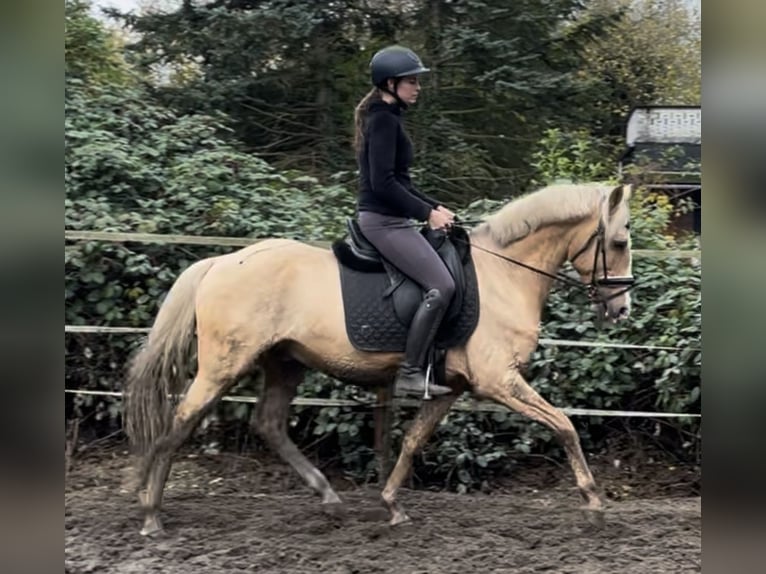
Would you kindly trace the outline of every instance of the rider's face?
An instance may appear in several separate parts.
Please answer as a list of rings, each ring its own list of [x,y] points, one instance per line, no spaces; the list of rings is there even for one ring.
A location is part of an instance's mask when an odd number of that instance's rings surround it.
[[[412,104],[416,103],[421,87],[418,76],[416,75],[403,77],[398,83],[397,88],[397,94],[401,100],[408,104]]]

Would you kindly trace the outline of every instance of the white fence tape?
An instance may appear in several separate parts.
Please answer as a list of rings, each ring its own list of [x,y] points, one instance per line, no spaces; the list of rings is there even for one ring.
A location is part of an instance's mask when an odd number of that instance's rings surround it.
[[[701,418],[701,414],[685,413],[666,413],[643,411],[631,411],[590,409],[570,407],[561,407],[558,409],[568,415],[575,416],[626,417],[657,418]],[[298,406],[341,407],[365,407],[372,408],[376,406],[374,402],[345,399],[333,399],[298,397],[293,400],[292,404]],[[484,412],[505,412],[510,410],[505,407],[491,402],[468,399],[456,401],[453,407],[458,410]],[[123,393],[116,391],[100,391],[76,389],[65,389],[65,393],[85,395],[123,397]],[[244,403],[258,403],[258,397],[248,396],[226,395],[220,399],[224,401]],[[394,404],[398,406],[415,407],[422,405],[422,401],[415,399],[395,399]]]
[[[649,345],[644,345],[590,341],[567,340],[542,338],[538,340],[541,345],[554,346],[588,347],[607,348],[620,348],[642,350],[657,350],[678,351],[690,349],[696,351],[700,351],[700,347],[680,347]],[[65,333],[86,333],[117,334],[144,333],[150,332],[150,328],[118,327],[96,326],[65,325]]]
[[[65,230],[65,240],[71,240],[150,243],[169,244],[186,244],[239,247],[248,246],[259,241],[264,238],[233,237],[201,236],[122,232],[75,230]],[[632,249],[632,255],[639,257],[668,258],[690,258],[699,259],[701,255],[701,250],[652,250]],[[305,241],[305,243],[316,246],[326,248],[330,247],[330,241]]]
[[[119,334],[142,333],[149,333],[151,329],[149,328],[121,327],[97,326],[65,325],[65,333],[112,333]]]
[[[249,245],[259,240],[254,238],[244,238],[109,232],[65,230],[65,239],[122,242],[128,241],[150,243],[172,243],[227,246],[237,247]],[[700,418],[702,414],[676,413],[662,413],[642,411],[626,411],[564,407],[559,409],[568,415],[579,416],[629,417],[660,418]],[[700,347],[679,347],[600,342],[595,341],[562,340],[541,338],[538,342],[542,345],[553,346],[616,348],[643,350],[659,350],[674,351],[689,350],[700,351]],[[150,333],[150,328],[95,326],[81,325],[65,325],[65,333],[92,333],[111,334]],[[293,400],[293,405],[308,406],[331,406],[374,407],[375,403],[354,400],[311,398],[299,397]],[[455,403],[454,409],[487,412],[497,411],[502,412],[509,409],[497,404],[483,401],[469,400],[460,400]],[[648,257],[700,258],[700,251],[633,250],[634,255]],[[84,395],[109,396],[121,397],[123,393],[114,391],[99,391],[75,389],[65,389],[65,393]],[[257,403],[258,397],[226,395],[221,400],[246,403]],[[396,399],[395,404],[401,406],[419,406],[421,401],[410,399]],[[319,246],[329,246],[328,242],[309,242]]]

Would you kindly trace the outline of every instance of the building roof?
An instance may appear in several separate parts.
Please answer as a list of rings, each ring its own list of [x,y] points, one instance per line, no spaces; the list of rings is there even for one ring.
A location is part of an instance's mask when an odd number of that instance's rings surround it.
[[[634,108],[630,113],[626,130],[626,149],[619,159],[621,170],[631,165],[639,168],[642,175],[665,184],[680,184],[699,185],[701,181],[701,108],[697,106],[645,106]]]

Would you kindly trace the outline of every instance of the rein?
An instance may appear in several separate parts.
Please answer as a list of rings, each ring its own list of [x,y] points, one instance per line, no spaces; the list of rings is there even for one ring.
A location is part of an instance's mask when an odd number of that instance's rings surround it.
[[[605,306],[607,302],[633,289],[638,282],[631,276],[617,276],[609,277],[606,273],[606,261],[605,228],[601,220],[598,226],[585,243],[570,260],[572,263],[587,251],[593,241],[597,241],[591,273],[590,283],[585,284],[580,281],[560,272],[551,273],[489,249],[473,244],[469,241],[459,238],[452,237],[451,240],[467,244],[472,249],[477,249],[498,258],[538,274],[585,292],[591,301]],[[460,227],[469,232],[467,225],[477,225],[485,222],[482,220],[460,220],[456,218],[453,226]],[[605,297],[600,295],[598,291],[598,287],[626,287]],[[421,225],[408,222],[400,225],[385,226],[389,228],[417,228]],[[603,276],[599,277],[597,272],[599,256],[601,257]]]
[[[606,272],[606,261],[605,232],[604,223],[600,221],[598,226],[585,243],[569,261],[573,262],[587,251],[594,239],[597,241],[591,273],[590,283],[585,284],[560,272],[553,274],[520,261],[477,245],[470,244],[471,248],[478,249],[513,264],[586,292],[590,300],[605,306],[607,302],[631,290],[638,282],[631,276],[619,276],[609,277]],[[624,286],[626,287],[605,297],[599,294],[598,287],[619,287]],[[483,223],[481,219],[455,223],[465,229],[464,225]],[[603,277],[598,277],[597,272],[599,255],[602,260]],[[465,242],[465,240],[453,238],[458,241]]]

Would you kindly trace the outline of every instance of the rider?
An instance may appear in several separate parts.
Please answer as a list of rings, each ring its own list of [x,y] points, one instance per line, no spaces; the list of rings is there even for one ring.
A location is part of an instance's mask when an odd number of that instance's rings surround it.
[[[414,316],[407,337],[404,359],[398,371],[395,389],[398,394],[407,393],[422,394],[425,389],[425,365],[428,351],[455,291],[454,280],[444,263],[425,238],[409,223],[409,219],[425,222],[433,229],[445,229],[453,223],[454,213],[415,188],[410,179],[409,168],[413,158],[412,144],[403,126],[402,112],[415,103],[420,90],[419,75],[428,71],[414,51],[398,46],[391,46],[378,51],[370,62],[372,89],[355,108],[355,146],[360,172],[360,186],[357,203],[359,225],[364,235],[392,265],[421,285],[426,294]],[[430,384],[429,391],[435,395],[451,392],[451,388]]]

